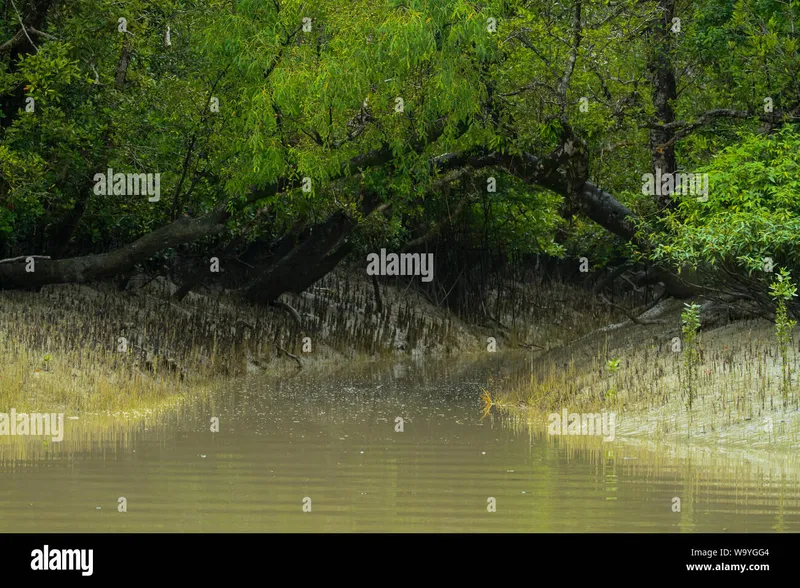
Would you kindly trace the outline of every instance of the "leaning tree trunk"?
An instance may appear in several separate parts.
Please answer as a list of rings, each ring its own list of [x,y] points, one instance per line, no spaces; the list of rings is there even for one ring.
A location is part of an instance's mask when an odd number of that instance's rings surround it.
[[[224,211],[217,211],[196,219],[182,218],[170,224],[160,228],[121,248],[107,253],[57,260],[32,260],[32,266],[28,263],[16,263],[0,264],[0,289],[15,289],[32,288],[54,283],[83,283],[115,276],[131,270],[137,264],[145,261],[160,251],[221,232],[224,228],[228,213]]]
[[[350,249],[346,244],[339,247],[344,239],[356,227],[357,222],[343,212],[335,212],[323,223],[316,226],[309,237],[276,262],[269,266],[246,291],[246,297],[251,300],[268,303],[274,301],[286,291],[301,292],[331,271]]]

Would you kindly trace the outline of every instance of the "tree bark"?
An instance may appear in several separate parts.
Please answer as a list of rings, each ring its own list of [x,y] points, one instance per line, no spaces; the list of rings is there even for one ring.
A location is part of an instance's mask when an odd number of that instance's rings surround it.
[[[661,177],[676,172],[677,167],[673,137],[675,132],[670,125],[676,120],[672,104],[677,98],[677,89],[671,51],[672,45],[671,33],[672,22],[675,12],[675,0],[659,0],[658,7],[662,16],[651,29],[653,39],[651,52],[648,63],[648,71],[652,87],[652,98],[655,109],[655,116],[660,125],[651,129],[649,138],[653,174],[660,173]],[[670,193],[653,196],[661,209],[671,209],[675,205]]]
[[[246,298],[252,301],[267,303],[275,301],[281,294],[288,291],[301,292],[330,271],[343,256],[328,257],[342,241],[357,225],[356,221],[342,212],[335,212],[323,223],[314,227],[311,236],[293,249],[286,255],[269,267],[246,291]]]

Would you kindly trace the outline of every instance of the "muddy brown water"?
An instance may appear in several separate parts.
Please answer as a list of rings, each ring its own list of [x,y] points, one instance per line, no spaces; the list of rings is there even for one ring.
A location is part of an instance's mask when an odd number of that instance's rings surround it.
[[[88,419],[68,420],[63,443],[46,443],[40,438],[0,438],[0,532],[364,532],[751,532],[800,531],[800,486],[797,469],[773,466],[769,456],[755,461],[712,452],[707,458],[681,457],[671,448],[641,450],[622,439],[587,448],[524,426],[495,411],[483,419],[479,395],[482,386],[522,367],[517,359],[497,356],[489,358],[314,368],[280,380],[256,377],[232,384],[209,401],[189,403],[181,410],[151,416],[140,422],[94,431]],[[220,432],[210,432],[211,417],[218,417]],[[118,512],[119,497],[127,500],[127,512]],[[398,417],[403,418],[403,432],[396,431]],[[674,512],[675,497],[680,499],[680,512]],[[492,497],[497,511],[488,512]]]

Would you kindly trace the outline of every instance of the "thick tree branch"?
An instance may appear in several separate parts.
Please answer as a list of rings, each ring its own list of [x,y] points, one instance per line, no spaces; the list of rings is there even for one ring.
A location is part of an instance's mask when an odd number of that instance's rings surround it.
[[[26,264],[0,264],[0,289],[26,288],[55,283],[82,283],[110,277],[131,270],[135,265],[144,261],[160,251],[202,238],[222,231],[228,215],[226,211],[216,211],[196,219],[182,218],[140,238],[136,241],[113,252],[59,260],[44,260],[36,262],[32,272],[26,271]]]
[[[129,35],[126,35],[123,41],[120,57],[116,70],[115,77],[115,85],[118,90],[121,90],[125,84],[127,76],[127,71],[132,51],[132,46]]]
[[[671,28],[675,10],[676,0],[658,0],[659,17],[650,28],[652,39],[648,58],[647,69],[652,87],[652,99],[655,110],[655,118],[661,125],[670,125],[675,119],[673,104],[677,98],[677,89],[673,59]],[[651,128],[649,135],[649,141],[652,169],[653,173],[664,175],[676,173],[677,165],[674,148],[674,130],[666,126]],[[655,197],[660,208],[669,209],[674,207],[674,202],[669,194]]]
[[[24,31],[21,28],[13,37],[1,45],[0,46],[0,54],[11,51],[19,46],[26,38]]]

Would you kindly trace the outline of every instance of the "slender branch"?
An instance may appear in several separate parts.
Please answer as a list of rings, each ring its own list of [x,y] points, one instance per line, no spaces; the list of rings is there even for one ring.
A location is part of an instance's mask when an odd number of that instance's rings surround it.
[[[550,60],[540,53],[536,48],[523,34],[531,32],[530,28],[524,28],[511,34],[506,40],[506,42],[510,40],[515,39],[520,42],[523,46],[530,50],[547,65],[550,66],[551,64]]]
[[[769,114],[757,114],[750,111],[745,111],[733,109],[724,109],[720,108],[707,111],[698,116],[696,120],[690,122],[682,120],[665,124],[651,123],[643,125],[644,128],[664,130],[676,130],[670,144],[681,138],[685,137],[699,128],[704,126],[715,120],[722,118],[744,119],[753,118],[766,123],[774,123],[779,120],[784,116],[788,117],[788,120],[794,122],[800,120],[800,118],[792,111],[785,113],[779,111]]]
[[[300,359],[295,355],[289,352],[283,348],[282,347],[278,347],[279,351],[296,361],[300,369],[302,369],[303,365]]]
[[[0,260],[0,264],[8,263],[12,263],[18,261],[27,260],[28,258],[48,260],[52,258],[50,256],[32,255],[25,255],[16,257]]]
[[[572,25],[572,29],[573,39],[569,59],[558,88],[558,94],[560,98],[562,107],[562,116],[565,115],[567,100],[567,93],[577,59],[578,52],[582,38],[581,29],[581,14],[582,4],[581,0],[575,0],[575,4]]]
[[[11,0],[12,7],[13,7],[17,15],[21,28],[28,40],[31,45],[36,51],[38,54],[38,49],[29,35],[24,23],[21,15],[15,4],[14,0]]]

